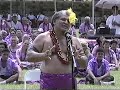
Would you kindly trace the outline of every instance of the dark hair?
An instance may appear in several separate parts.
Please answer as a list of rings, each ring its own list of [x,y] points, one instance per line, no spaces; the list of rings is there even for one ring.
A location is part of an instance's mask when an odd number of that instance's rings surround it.
[[[103,42],[99,39],[101,38],[99,36],[96,40],[97,43],[100,47],[100,44]]]
[[[8,48],[6,48],[2,50],[2,53],[6,52],[10,52]]]
[[[8,14],[4,14],[2,17],[2,18],[6,18],[6,20],[8,16],[6,15]]]
[[[113,40],[109,43],[112,44],[114,43],[117,44],[119,43],[115,40]]]
[[[111,43],[107,40],[106,39],[103,43],[103,45],[106,43]]]
[[[116,8],[118,11],[118,6],[113,6],[112,9]]]
[[[105,53],[104,52],[104,49],[102,48],[98,48],[96,51],[96,53],[101,52]]]
[[[0,45],[4,45],[5,48],[9,48],[7,46],[7,43],[3,41],[0,41]]]

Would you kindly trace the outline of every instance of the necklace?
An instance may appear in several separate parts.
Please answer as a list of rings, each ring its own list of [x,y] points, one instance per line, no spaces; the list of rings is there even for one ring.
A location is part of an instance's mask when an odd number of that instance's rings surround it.
[[[25,30],[25,26],[26,25],[22,24],[23,30],[24,32],[28,32],[29,25],[27,23],[26,27],[27,26]]]
[[[62,64],[66,64],[67,66],[69,63],[69,61],[67,57],[66,61],[62,56],[62,51],[61,53],[60,45],[54,31],[53,29],[51,32],[50,30],[50,36],[52,40],[53,44],[54,46],[55,44],[55,53],[57,54],[57,58],[58,57]],[[66,56],[68,57],[68,55]]]

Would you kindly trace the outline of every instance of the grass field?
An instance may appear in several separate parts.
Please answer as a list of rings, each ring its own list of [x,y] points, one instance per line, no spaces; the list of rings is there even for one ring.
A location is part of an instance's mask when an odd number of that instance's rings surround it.
[[[86,85],[80,84],[76,85],[79,87],[78,88],[77,90],[117,90],[115,89],[120,90],[120,71],[113,71],[110,73],[114,76],[115,80],[115,86],[108,86],[102,85],[104,86],[96,85]],[[23,84],[8,84],[4,85],[0,85],[0,90],[23,90],[24,86]],[[39,90],[39,84],[33,84],[35,85],[30,84],[28,85],[27,86],[27,90]],[[26,71],[22,72],[25,73],[25,72]]]

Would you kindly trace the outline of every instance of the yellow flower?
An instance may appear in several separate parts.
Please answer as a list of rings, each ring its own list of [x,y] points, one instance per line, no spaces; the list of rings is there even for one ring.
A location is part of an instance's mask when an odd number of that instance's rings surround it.
[[[75,24],[78,19],[77,20],[76,15],[71,8],[66,11],[70,14],[69,19],[70,24],[76,25]]]

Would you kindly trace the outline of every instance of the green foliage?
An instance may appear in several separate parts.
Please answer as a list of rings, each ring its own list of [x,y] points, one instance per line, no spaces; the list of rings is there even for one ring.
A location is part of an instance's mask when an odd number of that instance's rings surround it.
[[[78,15],[79,16],[84,16],[88,15],[91,16],[91,2],[73,2],[61,1],[57,1],[56,5],[57,9],[57,11],[70,8],[71,7]],[[35,15],[39,13],[39,12],[43,12],[45,14],[49,16],[51,16],[51,15],[54,11],[54,2],[48,1],[50,2],[45,2],[41,1],[35,2],[36,1],[32,2],[26,1],[25,3],[26,7],[25,9],[26,13],[33,12]],[[16,13],[14,12],[18,13],[23,14],[23,2],[21,1],[22,2],[18,1],[14,1],[13,3],[12,1],[13,12]],[[4,11],[5,13],[5,11],[10,12],[9,9],[10,11],[10,2],[2,2],[2,4],[0,4],[0,9],[1,9],[0,11]]]

